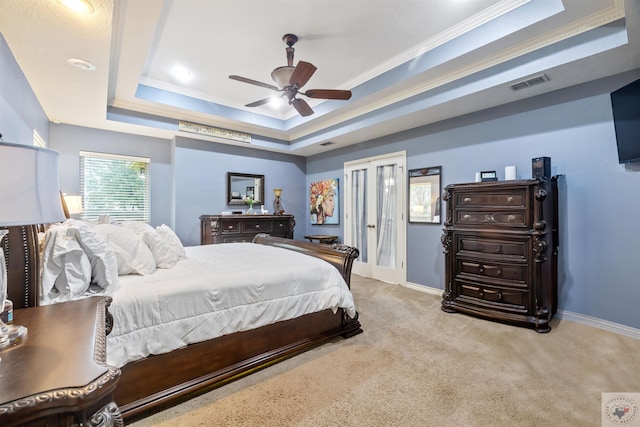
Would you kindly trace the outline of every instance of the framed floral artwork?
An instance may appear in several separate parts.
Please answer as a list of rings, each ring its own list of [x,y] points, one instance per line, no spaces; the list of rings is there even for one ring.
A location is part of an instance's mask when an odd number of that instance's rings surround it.
[[[339,224],[339,178],[329,179],[313,182],[310,185],[310,220],[312,225],[321,225],[328,224],[335,225]]]

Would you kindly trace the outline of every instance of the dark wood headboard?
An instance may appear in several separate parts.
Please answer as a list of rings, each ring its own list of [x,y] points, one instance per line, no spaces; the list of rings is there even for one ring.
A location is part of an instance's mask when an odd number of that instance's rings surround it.
[[[7,270],[8,290],[8,297],[13,303],[15,309],[36,306],[39,300],[40,280],[40,259],[38,239],[38,225],[24,226],[0,227],[9,231],[8,235],[1,241],[4,252]]]

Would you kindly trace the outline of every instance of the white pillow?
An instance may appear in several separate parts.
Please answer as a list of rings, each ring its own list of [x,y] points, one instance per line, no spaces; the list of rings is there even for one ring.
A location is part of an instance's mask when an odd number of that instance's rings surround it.
[[[74,299],[84,293],[89,287],[91,280],[91,265],[88,257],[76,239],[67,235],[68,225],[55,225],[46,230],[43,253],[42,290],[41,295],[46,297],[55,294],[59,301]]]
[[[150,231],[156,231],[153,227],[147,223],[139,221],[124,221],[119,224],[123,227],[134,232],[139,235],[145,232]]]
[[[115,254],[117,261],[117,269],[119,275],[135,274],[146,275],[153,273],[156,268],[156,262],[151,251],[139,237],[132,231],[117,225],[111,224],[98,224],[93,229],[106,240],[108,244]]]
[[[162,236],[154,228],[141,234],[141,237],[144,242],[150,249],[155,259],[156,267],[165,269],[172,268],[176,265],[180,257],[180,252],[175,246],[172,246],[163,240]]]
[[[175,233],[171,228],[164,224],[155,228],[160,235],[165,243],[174,248],[175,251],[179,254],[179,258],[185,258],[185,252],[183,244]]]
[[[119,286],[118,275],[118,268],[116,256],[103,237],[99,235],[89,226],[81,221],[75,221],[69,225],[67,235],[75,238],[87,255],[91,265],[91,282],[95,284],[104,290],[108,294],[115,292]]]

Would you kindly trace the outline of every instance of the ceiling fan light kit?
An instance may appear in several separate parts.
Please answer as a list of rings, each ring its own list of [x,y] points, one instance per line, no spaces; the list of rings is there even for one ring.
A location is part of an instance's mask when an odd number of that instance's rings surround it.
[[[347,90],[327,89],[311,89],[304,92],[300,90],[309,80],[317,69],[313,64],[303,61],[299,61],[295,67],[293,66],[294,50],[293,46],[298,40],[298,36],[291,34],[284,34],[283,40],[287,46],[286,50],[287,62],[287,66],[278,67],[272,71],[271,76],[277,86],[272,85],[236,75],[229,75],[230,79],[270,89],[278,92],[282,92],[281,96],[286,96],[290,105],[292,105],[301,116],[308,116],[313,114],[314,112],[305,100],[295,97],[299,94],[311,98],[343,100],[348,100],[351,96],[351,91]],[[274,97],[270,97],[244,105],[247,107],[257,107],[271,102]]]

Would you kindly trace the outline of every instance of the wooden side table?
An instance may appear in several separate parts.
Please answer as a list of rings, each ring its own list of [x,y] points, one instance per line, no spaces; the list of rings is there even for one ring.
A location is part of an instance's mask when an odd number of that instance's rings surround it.
[[[317,241],[318,243],[331,244],[335,242],[337,240],[338,236],[330,235],[307,235],[303,237],[307,239],[311,242]]]
[[[28,327],[28,335],[19,343],[0,351],[0,426],[28,425],[57,426],[85,425],[120,426],[124,424],[117,405],[113,402],[112,395],[120,375],[120,370],[106,365],[106,340],[107,308],[111,301],[109,297],[95,297],[52,305],[15,310],[13,323]]]

